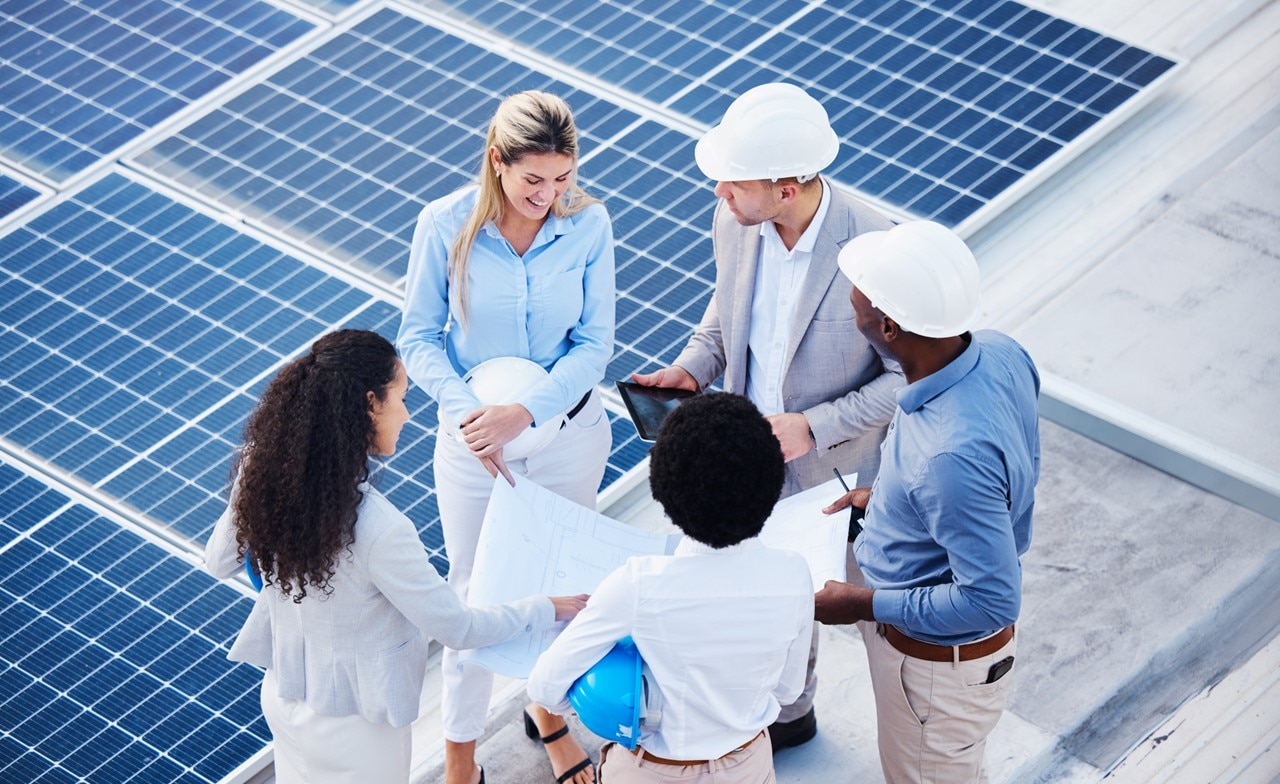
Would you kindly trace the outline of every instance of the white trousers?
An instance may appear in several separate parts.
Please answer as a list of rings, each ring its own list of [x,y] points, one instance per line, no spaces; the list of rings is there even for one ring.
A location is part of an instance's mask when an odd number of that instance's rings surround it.
[[[461,441],[437,437],[434,461],[435,480],[445,545],[450,565],[448,582],[465,603],[481,527],[494,480]],[[508,462],[509,469],[551,491],[593,510],[612,441],[611,427],[597,393],[593,392],[583,409],[563,427],[548,446],[528,458]],[[483,734],[492,685],[492,673],[474,665],[460,666],[457,651],[446,649],[443,654],[443,682],[442,705],[444,738],[455,743],[477,740]]]
[[[262,682],[261,699],[263,712],[274,739],[274,763],[276,784],[367,784],[379,782],[408,784],[411,764],[411,726],[394,727],[389,724],[371,722],[357,715],[336,717],[316,714],[304,701],[284,699],[277,696],[277,686],[273,670],[268,669]]]
[[[875,621],[857,623],[866,647],[876,706],[878,746],[886,784],[966,784],[987,781],[984,760],[986,739],[1002,714],[1014,672],[1009,672],[994,683],[986,683],[990,666],[1016,653],[1016,637],[992,654],[960,663],[927,661],[904,655],[878,633]]]

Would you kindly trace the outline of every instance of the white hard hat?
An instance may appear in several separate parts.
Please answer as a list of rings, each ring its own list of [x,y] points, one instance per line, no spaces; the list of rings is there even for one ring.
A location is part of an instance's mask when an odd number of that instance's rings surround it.
[[[902,223],[886,231],[868,232],[857,236],[841,249],[838,259],[840,269],[871,302],[908,332],[932,338],[957,336],[971,329],[979,316],[980,278],[977,262],[969,248],[954,232],[936,222],[921,220]]]
[[[504,405],[516,402],[527,391],[548,377],[547,371],[531,360],[519,357],[496,357],[476,365],[463,378],[482,405]],[[528,457],[548,445],[562,427],[565,418],[562,413],[539,425],[531,425],[503,447],[503,456],[507,461]],[[460,439],[458,423],[451,421],[441,410],[439,431]]]
[[[717,181],[771,180],[817,174],[834,161],[839,149],[839,139],[830,125],[827,113],[820,103],[799,87],[784,83],[769,83],[752,88],[741,95],[729,106],[720,124],[706,133],[695,146],[695,159],[704,176]]]

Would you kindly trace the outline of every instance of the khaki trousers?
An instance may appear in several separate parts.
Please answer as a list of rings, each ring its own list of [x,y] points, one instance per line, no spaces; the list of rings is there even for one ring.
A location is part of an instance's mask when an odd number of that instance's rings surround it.
[[[605,743],[600,752],[600,763],[597,774],[599,784],[751,784],[776,784],[771,747],[767,734],[741,750],[732,752],[718,759],[694,766],[677,766],[648,761],[613,742]]]
[[[991,665],[1016,653],[1016,637],[995,653],[955,665],[951,662],[933,662],[909,657],[895,649],[878,631],[876,622],[859,622],[858,626],[865,642],[876,705],[878,744],[882,767],[887,784],[964,784],[987,781],[983,760],[986,740],[1002,714],[1014,672],[990,684],[985,683]]]

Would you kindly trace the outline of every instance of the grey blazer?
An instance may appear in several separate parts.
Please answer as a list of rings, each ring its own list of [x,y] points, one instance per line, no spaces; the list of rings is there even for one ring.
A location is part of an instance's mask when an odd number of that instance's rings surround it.
[[[434,569],[411,521],[367,483],[363,485],[353,545],[340,556],[328,596],[313,590],[298,604],[270,585],[263,588],[228,657],[274,670],[281,698],[305,701],[316,713],[333,716],[360,715],[368,721],[403,726],[417,719],[428,654],[428,636],[453,649],[469,649],[504,641],[521,632],[545,629],[554,624],[554,607],[547,597],[531,597],[511,604],[469,609]],[[205,549],[206,569],[222,580],[236,575],[243,566],[236,553],[235,531],[230,506],[218,521]]]
[[[835,188],[824,177],[823,186],[832,189],[831,205],[819,233],[796,312],[784,359],[783,399],[785,412],[804,412],[817,442],[817,449],[788,463],[784,497],[831,479],[833,467],[842,473],[859,472],[858,484],[869,487],[879,468],[880,446],[896,407],[896,390],[906,382],[893,358],[880,355],[858,332],[850,299],[851,284],[839,270],[837,260],[840,248],[859,233],[890,228],[893,224],[879,213]],[[759,258],[759,227],[742,227],[720,201],[713,218],[713,241],[716,269],[715,291],[700,324],[674,364],[688,371],[703,390],[723,374],[725,391],[745,394],[748,359],[749,320]]]

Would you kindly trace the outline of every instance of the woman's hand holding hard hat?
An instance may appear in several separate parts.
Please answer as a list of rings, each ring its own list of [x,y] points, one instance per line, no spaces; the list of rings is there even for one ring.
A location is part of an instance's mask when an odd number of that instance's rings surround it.
[[[486,405],[467,414],[460,423],[462,438],[472,453],[478,458],[488,457],[524,432],[533,422],[533,418],[529,411],[521,404],[508,404],[506,405]]]

